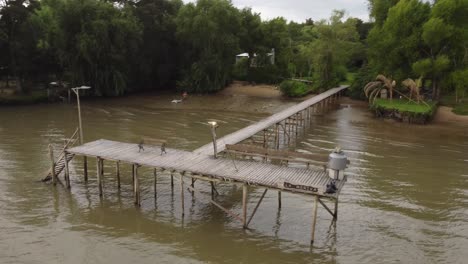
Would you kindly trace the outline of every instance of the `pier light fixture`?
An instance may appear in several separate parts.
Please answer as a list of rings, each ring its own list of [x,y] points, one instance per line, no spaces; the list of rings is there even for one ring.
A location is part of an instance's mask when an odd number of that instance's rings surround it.
[[[77,97],[78,115],[79,126],[80,140],[80,144],[83,144],[83,133],[82,129],[81,112],[80,103],[79,90],[86,90],[92,88],[89,86],[82,86],[78,87],[72,88],[70,89],[75,93]]]
[[[216,133],[216,129],[218,126],[217,122],[215,121],[209,121],[208,124],[210,125],[211,129],[212,138],[214,150],[214,157],[216,160],[217,156],[217,148]]]

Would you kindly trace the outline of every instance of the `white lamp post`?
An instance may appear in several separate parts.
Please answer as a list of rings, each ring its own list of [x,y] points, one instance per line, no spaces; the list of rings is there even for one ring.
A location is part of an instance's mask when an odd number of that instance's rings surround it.
[[[92,88],[88,86],[81,86],[79,87],[71,88],[76,95],[77,96],[78,114],[79,125],[80,141],[80,145],[82,145],[84,141],[83,138],[82,124],[81,117],[81,112],[80,103],[79,90],[84,90]],[[84,179],[86,183],[88,179],[87,168],[87,158],[88,157],[84,156]]]
[[[211,127],[211,131],[213,143],[214,151],[214,157],[216,160],[217,156],[217,151],[216,134],[216,129],[218,126],[217,122],[213,121],[208,122],[208,123]]]
[[[83,144],[83,133],[82,129],[81,112],[80,103],[79,90],[84,90],[92,88],[88,86],[81,86],[79,87],[71,88],[76,95],[77,96],[78,114],[79,127],[80,139],[80,144]]]

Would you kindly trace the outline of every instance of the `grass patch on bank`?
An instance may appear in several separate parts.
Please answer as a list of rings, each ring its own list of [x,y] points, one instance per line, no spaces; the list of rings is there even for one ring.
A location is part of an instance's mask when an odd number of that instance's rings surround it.
[[[435,110],[436,104],[432,103],[428,103],[428,105],[421,103],[417,104],[417,103],[406,100],[400,99],[395,99],[391,100],[387,99],[376,99],[373,104],[376,107],[382,108],[388,110],[396,110],[400,112],[408,112],[420,114],[430,114]]]
[[[4,94],[0,93],[0,105],[21,105],[38,103],[43,102],[47,102],[48,98],[47,96],[47,92],[44,90],[40,90],[36,91],[33,91],[27,94]]]
[[[428,104],[412,102],[407,100],[401,99],[376,99],[370,106],[371,110],[375,113],[377,117],[389,118],[397,120],[408,123],[425,124],[431,121],[436,111],[437,107],[437,103],[428,103]]]

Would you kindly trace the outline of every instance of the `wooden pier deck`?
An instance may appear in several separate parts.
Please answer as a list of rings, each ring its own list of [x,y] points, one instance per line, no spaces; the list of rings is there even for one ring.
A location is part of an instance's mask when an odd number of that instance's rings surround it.
[[[322,101],[327,99],[331,96],[335,95],[349,87],[345,85],[341,86],[336,88],[331,89],[327,91],[302,102],[294,106],[288,108],[284,110],[237,131],[221,138],[217,140],[217,151],[221,152],[225,150],[225,146],[231,144],[236,144],[268,128],[275,125],[300,112]],[[209,143],[195,150],[194,149],[194,153],[204,154],[208,155],[213,154],[213,143]]]
[[[309,165],[318,163],[311,158],[314,154],[302,154],[289,151],[292,144],[297,142],[300,134],[305,132],[313,123],[312,114],[323,114],[336,107],[341,93],[348,86],[340,86],[320,94],[251,125],[216,140],[216,123],[211,123],[213,142],[199,148],[192,152],[168,148],[162,142],[160,146],[144,144],[144,150],[140,149],[140,144],[119,142],[102,139],[71,147],[66,143],[62,155],[67,158],[62,162],[54,160],[52,148],[50,149],[52,178],[54,185],[60,173],[64,169],[66,185],[70,189],[69,170],[68,164],[73,156],[84,156],[84,182],[88,180],[87,161],[90,156],[96,158],[96,173],[100,197],[103,198],[103,160],[113,161],[116,165],[117,187],[120,188],[120,163],[132,164],[133,191],[136,205],[140,207],[140,182],[138,174],[138,167],[143,166],[154,169],[154,190],[156,195],[157,171],[169,171],[171,176],[171,185],[173,189],[173,174],[179,174],[182,215],[184,215],[184,194],[187,189],[194,194],[196,179],[211,183],[211,196],[210,202],[234,218],[242,222],[244,229],[248,226],[268,190],[278,190],[278,207],[281,208],[281,192],[299,193],[314,196],[314,204],[311,233],[311,244],[314,239],[317,210],[319,202],[332,216],[333,222],[337,220],[339,195],[346,181],[346,177],[342,180],[332,180],[325,169],[310,168]],[[242,213],[238,215],[214,201],[215,185],[222,182],[243,184]],[[256,186],[265,189],[249,218],[247,216],[248,186]],[[306,163],[307,167],[290,167],[290,162]],[[336,186],[335,193],[326,193],[327,185],[333,186],[332,181]],[[334,201],[333,211],[321,198]],[[187,177],[192,180],[192,184],[184,187],[184,181]],[[239,154],[240,158],[231,157],[232,152]],[[260,142],[261,147],[254,146]],[[242,142],[249,138],[250,142]],[[286,160],[286,166],[281,164]],[[58,171],[61,166],[65,167]]]
[[[166,154],[161,155],[160,148],[147,146],[144,151],[139,152],[137,144],[119,142],[101,139],[96,141],[91,142],[67,150],[67,153],[91,157],[98,157],[102,159],[131,164],[137,164],[142,166],[179,172],[180,173],[189,172],[192,174],[201,175],[224,181],[236,182],[289,192],[311,194],[332,198],[337,197],[343,186],[346,181],[338,181],[337,185],[338,191],[334,194],[326,194],[326,185],[330,183],[331,179],[325,171],[321,170],[314,170],[303,168],[295,168],[275,165],[268,163],[261,163],[257,161],[232,160],[228,159],[215,159],[211,156],[174,149],[166,149]],[[293,185],[297,187],[292,188]]]

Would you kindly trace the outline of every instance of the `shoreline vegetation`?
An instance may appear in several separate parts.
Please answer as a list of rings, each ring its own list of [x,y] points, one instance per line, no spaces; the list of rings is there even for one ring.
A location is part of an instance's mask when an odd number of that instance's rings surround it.
[[[391,100],[387,99],[375,99],[370,105],[370,109],[374,112],[377,117],[390,118],[403,122],[409,123],[422,124],[426,124],[433,119],[434,115],[437,111],[437,103],[418,103],[402,99],[395,99]]]

